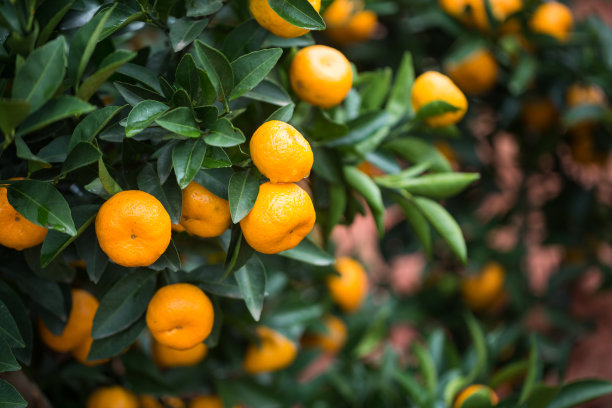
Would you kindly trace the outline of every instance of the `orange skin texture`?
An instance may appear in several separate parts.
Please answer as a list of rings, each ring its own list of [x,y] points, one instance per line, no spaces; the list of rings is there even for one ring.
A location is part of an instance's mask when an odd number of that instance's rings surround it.
[[[540,133],[553,127],[556,122],[557,122],[559,113],[553,102],[548,98],[530,99],[523,103],[521,114],[522,121],[526,128],[535,132]]]
[[[88,362],[87,358],[90,352],[92,343],[93,343],[93,338],[89,334],[87,339],[73,350],[72,349],[72,354],[75,359],[81,363],[88,366],[94,366],[102,364],[109,361],[109,358],[105,359],[89,361]]]
[[[341,276],[333,275],[327,278],[327,285],[332,298],[345,312],[352,313],[358,310],[361,306],[368,292],[368,280],[367,275],[360,263],[351,258],[345,257],[341,257],[336,260],[335,269]]]
[[[478,95],[486,93],[493,89],[497,83],[499,75],[499,66],[495,58],[491,52],[483,48],[476,50],[466,57],[459,61],[450,61],[445,64],[445,70],[448,75],[463,92],[473,95]]]
[[[171,223],[169,215],[159,200],[150,194],[140,190],[128,190],[117,193],[101,206],[96,218],[95,227],[97,237],[101,248],[109,257],[113,261],[121,266],[130,267],[148,266],[152,264],[164,253],[170,242],[171,236]]]
[[[215,195],[195,181],[193,181],[182,191],[182,209],[181,224],[188,233],[204,238],[216,237],[221,235],[230,225],[231,219],[228,201]]]
[[[378,18],[376,13],[370,10],[364,10],[355,14],[345,25],[337,26],[332,26],[326,29],[325,33],[331,40],[341,45],[348,45],[363,42],[373,37],[374,34],[378,25]]]
[[[548,2],[539,6],[534,13],[529,23],[531,30],[536,33],[545,34],[552,36],[562,43],[566,42],[570,39],[574,24],[573,14],[569,8],[563,4],[558,2]]]
[[[162,368],[172,367],[191,366],[196,365],[204,359],[208,351],[208,347],[203,343],[198,343],[195,347],[184,350],[177,350],[173,348],[165,346],[154,340],[152,347],[152,351],[154,360],[157,365]]]
[[[491,405],[495,406],[499,403],[498,397],[494,391],[490,388],[484,385],[471,385],[463,390],[457,397],[454,403],[453,408],[460,408],[467,399],[472,395],[476,393],[488,393],[490,397]]]
[[[189,408],[224,408],[224,404],[220,397],[213,395],[202,395],[204,396],[199,396],[193,399],[189,405]]]
[[[467,276],[462,279],[461,284],[461,291],[464,302],[473,310],[478,311],[484,310],[496,302],[504,293],[504,288],[505,272],[502,266],[496,263],[488,263],[477,276]]]
[[[294,183],[285,183],[277,184],[268,182],[260,185],[258,197],[253,207],[246,217],[241,220],[240,225],[245,239],[252,248],[259,252],[267,254],[275,254],[293,248],[298,245],[307,234],[313,229],[316,217],[312,200],[304,190]]]
[[[173,231],[178,232],[182,232],[186,231],[185,227],[179,223],[180,224],[172,224],[171,227]]]
[[[467,111],[468,103],[464,94],[450,78],[438,72],[433,71],[429,71],[420,75],[415,81],[413,85],[411,97],[413,109],[416,113],[424,106],[435,101],[443,101],[460,109],[455,112],[449,112],[435,116],[426,119],[426,123],[432,127],[443,127],[458,123],[463,117]]]
[[[291,364],[295,359],[297,355],[297,348],[296,344],[280,333],[265,326],[261,326],[256,329],[256,333],[260,341],[260,345],[250,344],[247,349],[243,362],[243,366],[245,371],[250,374],[255,374],[264,372],[277,371],[285,368]]]
[[[274,183],[296,182],[309,176],[314,160],[313,153],[310,145],[298,130],[289,124],[281,121],[273,120],[264,123],[254,133],[250,141],[250,151],[253,162],[260,172]]]
[[[350,63],[340,51],[324,45],[314,45],[303,48],[296,54],[291,63],[289,73],[291,87],[301,100],[305,101],[312,105],[324,108],[330,108],[339,104],[345,99],[352,86],[353,76]]]
[[[346,0],[334,0],[326,9],[322,16],[326,24],[327,29],[334,27],[343,26],[349,23],[349,22],[354,15],[363,9],[364,5],[362,1]]]
[[[327,331],[324,333],[309,334],[305,335],[302,341],[302,345],[309,347],[316,347],[330,354],[334,354],[340,351],[346,342],[347,334],[347,328],[343,321],[337,317],[332,315],[326,315],[323,321]]]
[[[212,303],[203,291],[194,285],[185,283],[178,283],[163,287],[155,293],[148,306],[146,316],[146,323],[155,340],[164,345],[179,350],[185,350],[193,348],[206,339],[212,330],[214,315]]]
[[[41,244],[44,240],[48,230],[31,222],[18,213],[9,202],[7,196],[7,187],[0,187],[0,226],[0,245],[20,251]]]
[[[476,27],[483,31],[488,31],[490,27],[486,10],[485,0],[439,0],[440,7],[448,14],[458,19],[466,25]],[[503,22],[511,15],[523,9],[523,4],[522,0],[491,0],[492,13],[496,20]]]
[[[86,408],[139,408],[137,397],[130,391],[120,386],[112,386],[110,387],[106,387],[100,388],[93,392],[88,399],[86,406]]]
[[[63,332],[60,336],[54,335],[39,319],[39,330],[42,341],[51,349],[58,352],[67,352],[73,350],[83,343],[90,337],[93,324],[93,320],[99,304],[98,300],[87,291],[80,289],[72,289],[72,305],[68,320]]]
[[[258,23],[260,25],[277,36],[285,38],[292,38],[301,36],[310,31],[293,25],[282,18],[271,8],[267,0],[249,0],[249,8],[253,16]],[[321,0],[308,0],[315,10],[319,12],[321,5]]]

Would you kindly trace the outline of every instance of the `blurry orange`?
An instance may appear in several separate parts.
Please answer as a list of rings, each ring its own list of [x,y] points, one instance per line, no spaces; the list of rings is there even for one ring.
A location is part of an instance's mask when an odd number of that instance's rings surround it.
[[[250,374],[255,374],[263,372],[276,371],[286,368],[294,361],[297,354],[297,348],[296,344],[280,333],[274,330],[264,326],[259,326],[256,330],[257,337],[259,337],[260,345],[250,344],[247,349],[243,362],[243,366],[245,371]]]
[[[344,25],[328,27],[325,31],[326,35],[334,42],[341,45],[348,45],[363,42],[373,37],[378,25],[378,17],[376,13],[370,10],[364,10],[357,13],[349,19],[349,21]]]
[[[466,276],[462,278],[461,285],[461,291],[464,302],[473,310],[480,311],[490,307],[504,292],[505,271],[502,265],[492,262],[483,267],[479,274],[475,276]]]
[[[432,71],[428,71],[417,77],[413,85],[411,97],[414,111],[418,113],[420,109],[432,102],[443,101],[459,109],[454,112],[448,112],[427,118],[426,123],[433,127],[442,127],[454,124],[460,121],[466,113],[468,105],[467,99],[463,93],[453,82],[450,78],[438,72]]]
[[[302,340],[302,345],[309,347],[317,347],[326,352],[331,353],[335,353],[341,350],[347,338],[347,329],[345,323],[337,317],[332,315],[328,315],[324,317],[323,322],[326,330],[324,333],[306,334]]]
[[[490,388],[484,385],[471,385],[463,390],[457,397],[454,403],[453,408],[461,408],[465,401],[471,396],[476,393],[485,394],[490,397],[490,402],[491,406],[496,406],[499,401],[498,397],[494,391]]]
[[[340,276],[335,275],[329,276],[327,280],[327,285],[333,300],[346,312],[354,312],[360,308],[368,292],[368,279],[365,271],[359,262],[347,257],[341,257],[337,259],[334,267]]]
[[[482,94],[488,92],[494,88],[497,83],[499,75],[499,66],[495,58],[491,52],[484,48],[478,48],[466,56],[458,60],[450,60],[445,63],[444,70],[459,88],[467,94],[476,95]]]
[[[157,365],[162,368],[172,367],[189,366],[196,365],[204,359],[208,351],[208,347],[203,343],[198,343],[195,347],[184,350],[179,350],[163,345],[157,341],[154,340],[152,346],[152,351],[154,360]]]
[[[218,396],[214,395],[202,395],[204,396],[199,396],[193,399],[189,405],[189,408],[223,408],[224,406],[223,401]]]
[[[559,2],[551,1],[540,5],[534,13],[530,21],[530,27],[533,32],[541,34],[546,34],[555,38],[560,42],[567,42],[570,38],[573,29],[574,21],[573,15],[570,9],[565,5]]]
[[[138,408],[139,406],[137,398],[131,391],[119,386],[107,387],[99,388],[90,395],[87,401],[86,408]]]
[[[87,339],[74,349],[72,350],[72,354],[75,359],[81,363],[88,366],[94,366],[102,364],[109,361],[109,358],[104,359],[89,361],[87,358],[89,354],[94,340],[89,334]]]
[[[526,100],[522,105],[521,110],[521,118],[524,125],[528,130],[539,133],[552,128],[558,120],[558,110],[551,99],[542,97],[543,98],[535,98]]]

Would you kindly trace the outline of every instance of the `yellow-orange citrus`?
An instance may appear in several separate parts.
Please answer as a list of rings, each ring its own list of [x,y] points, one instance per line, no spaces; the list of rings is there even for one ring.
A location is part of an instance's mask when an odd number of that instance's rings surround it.
[[[295,26],[282,18],[271,8],[267,0],[249,0],[249,6],[251,13],[257,22],[263,27],[277,36],[285,38],[294,38],[306,34],[310,30]],[[318,12],[321,6],[321,0],[308,0],[314,9]]]
[[[573,29],[574,21],[573,15],[570,9],[565,5],[561,3],[553,1],[542,4],[535,11],[529,23],[531,30],[536,33],[545,34],[549,35],[555,38],[560,42],[567,42],[570,38]]]
[[[327,30],[331,27],[336,27],[346,25],[354,15],[363,9],[364,5],[363,1],[357,0],[333,0],[331,4],[326,8],[322,16],[326,24]]]
[[[86,339],[74,349],[72,350],[72,354],[75,359],[81,363],[88,366],[93,366],[97,365],[102,364],[109,361],[109,358],[104,359],[88,361],[87,358],[89,354],[94,340],[89,334]]]
[[[474,394],[479,393],[485,394],[489,396],[491,405],[495,406],[499,403],[498,397],[494,391],[490,388],[484,385],[471,385],[463,390],[456,398],[454,403],[453,408],[461,408],[463,404],[468,398]]]
[[[39,322],[39,329],[41,338],[48,347],[59,352],[65,352],[73,350],[86,341],[88,337],[91,337],[91,331],[93,324],[93,320],[97,310],[99,303],[97,299],[87,291],[80,289],[72,289],[72,304],[67,323],[61,335],[57,336],[50,331],[40,319]]]
[[[419,76],[414,82],[411,95],[413,109],[418,113],[421,108],[430,103],[436,101],[443,101],[459,109],[454,112],[447,112],[440,115],[433,116],[426,119],[427,124],[433,127],[442,127],[454,124],[460,121],[466,113],[468,105],[467,99],[461,90],[454,84],[450,78],[438,72],[432,71],[428,71]]]
[[[439,4],[444,11],[469,26],[473,26],[483,31],[487,31],[490,29],[489,18],[487,13],[485,0],[439,0]],[[509,16],[523,9],[522,0],[489,0],[493,16],[497,21],[502,22],[506,20]]]
[[[306,192],[294,183],[274,183],[268,182],[260,185],[258,195],[254,206],[245,218],[241,220],[240,224],[244,237],[250,246],[257,251],[267,254],[273,254],[290,249],[299,244],[302,240],[313,228],[316,216],[312,201]]]
[[[558,111],[553,101],[549,98],[536,98],[527,100],[522,104],[521,111],[521,119],[526,128],[534,132],[542,132],[552,128],[558,119]]]
[[[299,131],[289,124],[278,120],[273,120],[264,123],[255,131],[250,141],[250,152],[253,162],[259,171],[273,183],[284,182],[296,182],[306,177],[310,174],[314,159],[312,150],[308,142]]]
[[[138,408],[138,401],[135,395],[131,391],[119,386],[107,387],[99,388],[90,395],[87,401],[86,408]]]
[[[376,13],[371,10],[363,10],[352,16],[346,24],[338,26],[329,26],[325,31],[326,35],[334,42],[341,45],[348,45],[363,42],[373,37],[374,34],[378,25],[378,17]]]
[[[341,350],[346,341],[347,335],[347,328],[343,321],[337,317],[332,315],[328,315],[324,317],[323,321],[326,331],[323,333],[306,334],[302,340],[302,345],[309,347],[317,347],[326,352],[331,353],[335,353]]]
[[[189,366],[196,365],[204,359],[208,351],[208,347],[203,343],[198,343],[195,347],[184,350],[178,350],[164,345],[154,340],[152,347],[152,351],[154,360],[157,365],[162,368],[172,367]]]
[[[352,87],[352,70],[349,62],[341,52],[333,48],[322,45],[313,45],[302,49],[296,54],[291,63],[289,73],[291,86],[300,99],[306,101],[312,105],[324,108],[329,108],[337,105],[343,101]]]
[[[171,225],[170,216],[159,200],[150,194],[140,190],[129,190],[117,193],[108,200],[101,206],[96,218],[95,227],[96,234],[101,248],[114,262],[122,266],[129,267],[148,266],[155,262],[165,251],[171,240]]]
[[[497,83],[499,75],[499,66],[494,56],[489,50],[482,48],[478,48],[460,60],[450,60],[445,63],[445,71],[448,75],[461,90],[467,94],[476,95],[482,94],[488,92],[494,88]]]
[[[152,396],[148,395],[141,395],[138,399],[140,408],[184,408],[185,405],[181,399],[177,397],[165,396],[161,397],[163,404],[156,398]]]
[[[504,290],[505,271],[503,267],[495,262],[491,262],[483,267],[479,274],[475,276],[466,276],[462,278],[461,285],[461,291],[464,302],[472,309],[478,311],[485,309],[490,306],[503,294]]]
[[[360,263],[349,257],[341,257],[336,260],[335,269],[339,274],[339,276],[335,275],[328,277],[327,283],[332,299],[345,311],[350,313],[359,309],[367,294],[368,290],[368,280],[367,275]]]
[[[244,369],[247,373],[254,374],[263,372],[276,371],[287,367],[293,362],[297,354],[297,347],[295,343],[280,333],[274,330],[264,326],[260,326],[255,330],[260,343],[260,345],[250,344],[247,349],[243,362]]]
[[[570,107],[574,107],[587,105],[604,106],[607,104],[607,100],[606,95],[602,89],[602,88],[596,85],[578,84],[573,84],[566,90],[566,104]]]
[[[43,242],[47,234],[48,230],[31,222],[18,213],[8,200],[6,187],[0,187],[0,245],[20,251],[37,245]]]
[[[188,233],[204,238],[215,237],[221,235],[230,225],[231,219],[228,201],[217,196],[195,181],[193,181],[182,191],[182,207],[181,224]]]
[[[185,231],[185,227],[179,223],[180,224],[172,224],[171,227],[173,231],[177,232],[181,232]]]
[[[224,406],[223,402],[219,396],[213,395],[203,395],[195,398],[189,403],[189,408],[223,408]]]
[[[192,284],[178,283],[162,287],[157,291],[149,303],[146,314],[146,323],[155,340],[168,347],[180,350],[192,349],[207,338],[212,329],[214,318],[214,313],[211,301],[202,290]]]

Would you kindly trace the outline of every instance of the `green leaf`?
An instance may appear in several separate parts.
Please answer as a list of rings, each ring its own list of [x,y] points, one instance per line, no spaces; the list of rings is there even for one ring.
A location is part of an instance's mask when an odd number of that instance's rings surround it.
[[[72,151],[79,142],[92,142],[94,139],[110,122],[121,110],[128,105],[124,105],[122,106],[108,106],[93,112],[84,117],[75,128],[70,139],[70,142],[68,146],[68,152]]]
[[[327,266],[335,264],[335,257],[329,254],[319,247],[309,239],[305,238],[294,248],[279,253],[279,255],[315,266]]]
[[[208,19],[196,20],[192,20],[186,17],[181,17],[183,18],[176,19],[173,23],[169,24],[169,35],[170,41],[175,52],[179,52],[193,42],[202,32],[208,23]]]
[[[137,182],[140,190],[150,193],[160,201],[170,216],[173,224],[177,224],[180,222],[182,205],[182,194],[181,189],[177,183],[168,180],[163,187],[155,170],[151,164],[146,164],[137,176]]]
[[[487,349],[486,342],[482,327],[480,325],[473,315],[467,314],[465,318],[470,335],[471,341],[476,353],[476,359],[475,363],[467,376],[467,382],[470,383],[474,381],[486,369],[487,361]]]
[[[266,283],[266,271],[262,262],[255,255],[247,261],[245,265],[236,271],[234,275],[239,287],[243,298],[248,309],[255,321],[259,321],[263,307]]]
[[[36,11],[36,17],[43,28],[40,31],[37,41],[37,46],[45,44],[55,28],[70,9],[75,0],[67,0],[59,9],[56,3],[48,2],[43,2]],[[41,16],[49,15],[49,18],[42,21]]]
[[[164,93],[158,78],[151,70],[144,66],[130,63],[126,63],[119,68],[117,72],[145,85],[159,95],[163,95]]]
[[[192,110],[186,107],[178,107],[163,114],[155,119],[155,122],[160,126],[169,131],[186,137],[195,138],[200,137],[200,131],[195,121]]]
[[[217,120],[210,130],[210,133],[205,138],[205,140],[208,145],[220,147],[227,147],[236,146],[243,143],[246,139],[243,133],[238,128],[234,128],[231,122],[227,118],[222,118]]]
[[[224,278],[231,276],[234,272],[244,266],[255,252],[246,241],[243,236],[242,231],[239,225],[233,225],[231,229],[230,243],[229,244],[225,261],[224,266],[225,273]]]
[[[395,79],[390,92],[390,95],[385,108],[391,115],[391,119],[392,123],[397,123],[401,118],[412,110],[411,95],[412,86],[415,78],[412,57],[410,53],[406,52],[403,56],[400,65],[397,69]]]
[[[99,149],[89,142],[79,142],[68,155],[62,167],[61,175],[63,175],[80,168],[96,162],[101,158],[102,154]]]
[[[0,380],[0,408],[23,408],[27,407],[27,403],[15,388],[9,383],[1,379]]]
[[[228,155],[223,148],[208,146],[205,157],[202,163],[202,166],[208,168],[220,168],[231,167],[232,163]]]
[[[13,371],[17,371],[21,369],[21,367],[14,356],[10,346],[4,339],[0,338],[0,373]]]
[[[145,327],[147,322],[143,316],[126,329],[110,336],[94,340],[91,346],[90,352],[87,358],[88,361],[94,361],[114,357],[120,354],[136,341],[136,340]]]
[[[118,3],[111,12],[109,17],[106,22],[98,40],[102,41],[115,32],[125,27],[133,21],[138,20],[143,20],[146,15],[144,11],[137,11],[129,7],[124,4]]]
[[[95,110],[95,106],[89,104],[77,98],[65,94],[51,100],[35,112],[29,115],[18,129],[16,134],[22,136],[44,127],[50,124],[69,117],[90,112]]]
[[[417,343],[414,343],[412,348],[416,357],[417,357],[419,371],[425,383],[425,387],[430,401],[434,398],[438,382],[434,363],[429,351]]]
[[[326,27],[325,23],[319,14],[307,0],[267,0],[270,6],[281,18],[298,27],[311,30],[324,30]]]
[[[87,228],[75,242],[76,249],[79,256],[86,264],[86,269],[89,280],[95,284],[97,284],[100,280],[109,263],[109,258],[101,249],[97,239],[94,226],[92,225]]]
[[[538,379],[538,367],[539,369],[538,360],[538,353],[537,344],[534,336],[532,335],[530,339],[530,352],[528,362],[528,367],[526,376],[520,395],[519,400],[519,404],[524,404],[528,399]]]
[[[386,68],[362,74],[359,75],[358,89],[362,100],[361,109],[362,112],[372,111],[381,109],[390,89],[392,72],[391,68],[387,67]]]
[[[271,48],[257,51],[241,56],[230,64],[234,73],[235,84],[230,96],[230,100],[236,99],[252,89],[262,81],[274,67],[282,54],[281,48]]]
[[[113,84],[120,94],[125,100],[128,103],[133,106],[135,106],[139,103],[146,100],[152,100],[160,102],[164,102],[164,97],[154,91],[150,90],[147,88],[129,83],[121,82],[114,82]],[[124,67],[130,64],[125,64],[122,68]],[[119,68],[118,72],[122,70]]]
[[[221,9],[223,5],[223,0],[186,0],[186,12],[187,16],[192,17],[197,17],[209,15],[214,13]]]
[[[38,163],[41,167],[45,168],[52,167],[49,163],[37,156],[33,154],[28,146],[21,137],[17,136],[14,140],[16,149],[17,157],[24,159],[29,161]],[[31,168],[31,166],[28,167]]]
[[[484,389],[476,391],[472,394],[461,404],[459,408],[494,408],[491,402],[491,397],[488,390]]]
[[[200,169],[207,149],[206,144],[200,139],[192,139],[188,140],[182,141],[175,145],[172,151],[172,161],[178,184],[182,190],[186,187],[192,181]]]
[[[127,118],[127,124],[125,129],[126,137],[131,137],[139,133],[150,125],[159,117],[169,109],[168,106],[160,102],[152,100],[144,100],[136,105],[130,112]]]
[[[338,224],[339,224],[346,209],[347,205],[347,192],[345,186],[333,183],[330,183],[329,187],[330,205],[327,222],[326,235],[331,234],[333,228]]]
[[[65,50],[66,44],[65,40],[63,36],[59,37],[41,47],[34,50],[28,57],[15,76],[14,83],[12,89],[12,97],[15,99],[25,100],[30,104],[31,112],[35,112],[39,108],[45,104],[55,93],[60,86],[64,77],[66,62]]]
[[[266,120],[266,121],[276,120],[288,123],[291,119],[295,108],[295,104],[291,103],[276,109]]]
[[[385,144],[384,146],[400,155],[411,162],[416,164],[421,163],[428,162],[430,170],[434,172],[451,172],[452,168],[448,162],[435,147],[419,139],[411,137],[403,137],[400,139],[396,139]]]
[[[287,92],[282,87],[270,80],[264,79],[260,84],[250,91],[242,95],[247,98],[280,106],[284,106],[292,102],[291,98]]]
[[[9,186],[7,195],[10,204],[23,216],[30,221],[45,228],[52,229],[74,236],[76,232],[75,226],[71,216],[70,208],[62,195],[49,183],[36,180],[25,180],[15,182]]]
[[[101,157],[98,161],[98,170],[99,178],[103,188],[109,195],[113,195],[123,190],[119,185],[109,173],[103,160]]]
[[[436,100],[438,101],[433,101],[421,107],[418,111],[415,117],[415,121],[424,121],[429,118],[449,113],[457,112],[460,108],[454,106],[446,102],[441,100]]]
[[[343,166],[343,173],[349,185],[363,196],[371,210],[380,236],[384,235],[384,206],[380,189],[371,178],[353,166]]]
[[[231,62],[248,51],[262,48],[261,45],[264,39],[269,33],[258,24],[252,17],[233,29],[225,38],[222,48],[222,51]]]
[[[426,218],[449,246],[453,253],[465,264],[467,256],[467,248],[460,227],[452,217],[441,205],[434,201],[424,197],[414,197],[412,200]]]
[[[397,181],[387,186],[394,188],[401,188],[413,194],[418,195],[441,199],[453,196],[459,193],[480,177],[479,173],[438,173],[436,174],[428,174],[415,178],[407,178]]]
[[[21,348],[25,346],[25,343],[23,339],[16,323],[8,308],[1,299],[0,301],[0,339],[3,339],[10,347],[14,347]]]
[[[146,309],[150,300],[155,292],[156,280],[156,271],[138,270],[127,275],[123,278],[115,283],[100,300],[100,304],[95,315],[91,334],[94,339],[101,339],[118,333],[128,328],[142,316]]]
[[[85,80],[78,89],[76,96],[83,100],[88,101],[91,97],[110,76],[124,64],[136,57],[137,52],[119,49],[105,57],[101,63],[99,69],[92,75]]]
[[[592,379],[594,380],[586,380],[578,381],[564,385],[557,396],[547,408],[570,408],[602,396],[612,393],[612,382]]]
[[[231,216],[233,223],[238,223],[249,213],[254,205],[258,195],[259,189],[259,178],[253,168],[250,168],[246,170],[234,173],[231,177],[229,182],[228,191],[229,203]]]
[[[220,265],[205,265],[197,268],[187,274],[181,281],[199,285],[205,292],[220,296],[235,299],[242,299],[242,294],[233,274],[224,278],[223,277],[225,273],[223,267]],[[215,314],[215,322],[217,318]]]
[[[429,225],[425,217],[419,210],[414,203],[402,197],[398,197],[396,201],[402,209],[407,220],[412,227],[417,237],[423,246],[427,255],[430,257],[432,252],[431,241],[431,233]]]
[[[235,172],[230,168],[219,168],[215,169],[202,169],[195,175],[197,176],[193,179],[217,196],[227,200],[228,198],[228,186],[231,175]]]
[[[234,76],[231,65],[225,56],[221,52],[216,49],[211,47],[199,40],[195,40],[195,44],[196,56],[199,62],[210,79],[215,89],[220,100],[226,100],[234,85]]]
[[[15,357],[20,361],[29,366],[31,362],[32,349],[33,345],[33,335],[32,322],[29,313],[20,296],[15,291],[15,290],[4,281],[0,281],[0,297],[7,307],[16,322],[25,345],[23,348],[17,348],[13,350]]]
[[[185,54],[178,65],[175,74],[175,80],[178,85],[183,88],[196,103],[200,103],[208,104],[213,102],[216,97],[216,93],[206,73],[197,67],[191,54]],[[206,107],[208,108],[217,109],[213,107]],[[215,120],[217,116],[215,112]]]
[[[27,116],[31,108],[29,103],[25,100],[7,99],[0,98],[0,130],[6,135],[10,135],[17,126],[22,123]]]
[[[179,254],[173,241],[171,239],[170,243],[163,254],[153,264],[148,267],[155,271],[162,271],[167,270],[171,272],[177,272],[181,267],[181,260]]]
[[[363,141],[373,135],[382,128],[385,128],[391,117],[389,113],[384,111],[377,111],[364,114],[353,120],[347,123],[348,127],[348,132],[346,135],[339,138],[324,142],[323,144],[329,147],[351,146]]]
[[[552,402],[558,394],[562,387],[560,386],[548,386],[544,384],[540,383],[534,386],[525,406],[525,408],[534,408],[549,407]]]

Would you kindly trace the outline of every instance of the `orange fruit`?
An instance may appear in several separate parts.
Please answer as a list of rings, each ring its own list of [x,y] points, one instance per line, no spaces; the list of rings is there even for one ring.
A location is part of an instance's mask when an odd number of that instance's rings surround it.
[[[268,182],[261,185],[255,204],[246,217],[241,220],[240,224],[244,237],[250,246],[257,251],[267,254],[275,254],[293,248],[298,245],[307,234],[313,229],[316,217],[315,211],[310,197],[304,190],[294,183],[274,183]]]
[[[505,271],[502,266],[492,261],[484,267],[477,276],[466,276],[462,278],[461,285],[461,291],[463,299],[468,306],[473,310],[477,311],[486,309],[496,301],[503,294],[504,290]]]
[[[363,1],[349,0],[333,0],[331,4],[327,7],[322,16],[326,24],[327,29],[334,27],[343,26],[349,23],[349,22],[353,16],[363,9],[364,6]]]
[[[140,408],[183,408],[186,406],[180,398],[176,397],[167,396],[161,397],[163,404],[156,398],[152,396],[148,395],[142,395],[138,397]]]
[[[488,31],[490,28],[489,19],[486,9],[485,0],[439,0],[440,7],[448,14],[458,19],[465,24],[469,26],[473,26],[483,31]],[[522,0],[490,0],[491,10],[494,17],[497,21],[502,22],[506,20],[509,16],[523,9]]]
[[[324,45],[314,45],[303,48],[296,54],[291,63],[289,73],[290,81],[292,88],[301,100],[308,102],[312,105],[324,108],[329,108],[340,104],[348,94],[352,86],[353,75],[350,63],[340,51]]]
[[[148,266],[152,264],[164,253],[170,242],[171,236],[171,223],[169,215],[159,200],[150,194],[140,190],[126,190],[114,195],[101,206],[95,221],[95,231],[101,248],[109,257],[113,261],[122,266],[129,267]]]
[[[138,408],[138,401],[135,395],[130,391],[120,386],[112,386],[110,387],[106,387],[100,388],[93,392],[87,400],[86,408]]]
[[[301,36],[310,31],[308,30],[295,26],[282,18],[271,8],[267,0],[249,0],[249,8],[253,16],[259,25],[276,35],[285,38],[292,38]],[[318,13],[321,6],[321,0],[307,0]]]
[[[463,390],[456,398],[454,403],[453,408],[461,408],[463,404],[468,398],[474,394],[479,393],[485,394],[489,396],[491,405],[495,406],[499,403],[498,397],[494,391],[490,388],[484,385],[471,385]]]
[[[250,153],[254,164],[260,172],[274,183],[283,182],[297,182],[309,175],[313,164],[313,153],[309,143],[298,130],[289,124],[281,121],[274,120],[263,123],[254,133],[250,141]]]
[[[199,396],[193,399],[189,405],[189,408],[223,408],[224,406],[223,402],[219,396],[213,395],[202,395],[204,396]]]
[[[214,318],[212,303],[203,291],[196,286],[185,283],[178,283],[162,287],[157,291],[149,303],[146,314],[146,323],[155,340],[164,345],[179,350],[185,350],[194,348],[208,337],[212,329]]]
[[[171,367],[189,366],[196,365],[204,359],[208,351],[208,347],[203,343],[198,343],[195,347],[184,350],[178,350],[164,345],[156,341],[153,341],[152,350],[154,360],[157,365],[162,368]]]
[[[290,365],[294,360],[297,354],[297,348],[296,344],[280,333],[263,325],[256,328],[256,334],[260,341],[260,345],[250,344],[247,349],[243,362],[243,366],[245,371],[250,374],[280,370]]]
[[[367,275],[361,264],[353,259],[346,257],[341,257],[336,260],[334,267],[340,276],[334,275],[327,278],[327,283],[332,299],[346,312],[353,312],[360,308],[368,292],[368,280]]]
[[[436,101],[443,101],[459,109],[454,112],[448,112],[427,118],[426,123],[432,127],[442,127],[451,125],[460,121],[466,113],[468,105],[466,97],[463,93],[453,82],[450,78],[438,72],[432,71],[428,71],[416,78],[412,88],[411,98],[414,111],[418,113],[421,108],[430,103]]]
[[[86,341],[90,337],[94,319],[99,303],[97,299],[87,291],[80,289],[72,289],[72,305],[66,325],[62,334],[58,336],[52,333],[40,319],[39,322],[39,330],[42,341],[51,349],[58,352],[65,352],[73,350]]]
[[[325,31],[326,35],[333,41],[341,45],[347,45],[363,42],[373,37],[374,34],[378,25],[378,17],[376,13],[370,10],[363,10],[351,17],[345,25],[328,27]]]
[[[567,42],[570,38],[574,23],[573,15],[570,9],[566,5],[554,1],[545,3],[539,6],[534,13],[529,23],[531,30],[536,33],[545,34],[549,35],[555,38],[560,42]]]
[[[573,84],[568,89],[566,93],[566,104],[570,107],[574,107],[588,105],[605,106],[607,103],[606,95],[602,89],[602,88],[596,85],[578,84]]]
[[[48,230],[31,222],[18,213],[9,202],[7,196],[7,187],[0,187],[0,226],[0,245],[20,251],[41,244],[44,240]]]
[[[185,227],[179,223],[180,224],[172,224],[171,227],[173,231],[177,232],[181,232],[185,231]]]
[[[90,334],[88,335],[86,340],[77,346],[76,348],[72,350],[72,354],[75,359],[81,363],[88,366],[93,366],[97,365],[102,364],[109,361],[109,358],[98,360],[88,361],[87,358],[90,352],[93,341],[94,341]]]
[[[434,141],[434,146],[442,156],[446,158],[449,163],[454,164],[458,163],[458,158],[453,148],[448,142],[444,141]]]
[[[375,177],[380,176],[385,174],[384,171],[379,168],[368,161],[362,161],[357,167],[360,171],[367,175],[371,177]]]
[[[445,63],[444,70],[452,80],[463,92],[473,95],[478,95],[488,92],[494,88],[497,83],[499,75],[499,66],[494,56],[489,50],[482,48],[478,48],[459,60],[450,60]]]
[[[203,238],[216,237],[221,235],[230,225],[231,219],[228,201],[215,195],[197,182],[193,181],[182,191],[182,209],[181,224],[187,232]]]
[[[552,100],[549,98],[537,98],[533,99],[529,99],[522,104],[521,111],[521,120],[526,128],[534,132],[540,133],[553,127],[557,121],[558,117],[558,111]]]
[[[326,329],[325,333],[308,334],[304,336],[302,344],[309,347],[317,347],[326,352],[331,353],[335,353],[341,350],[346,341],[347,335],[347,328],[343,321],[337,317],[332,315],[328,315],[323,318],[323,323]]]

